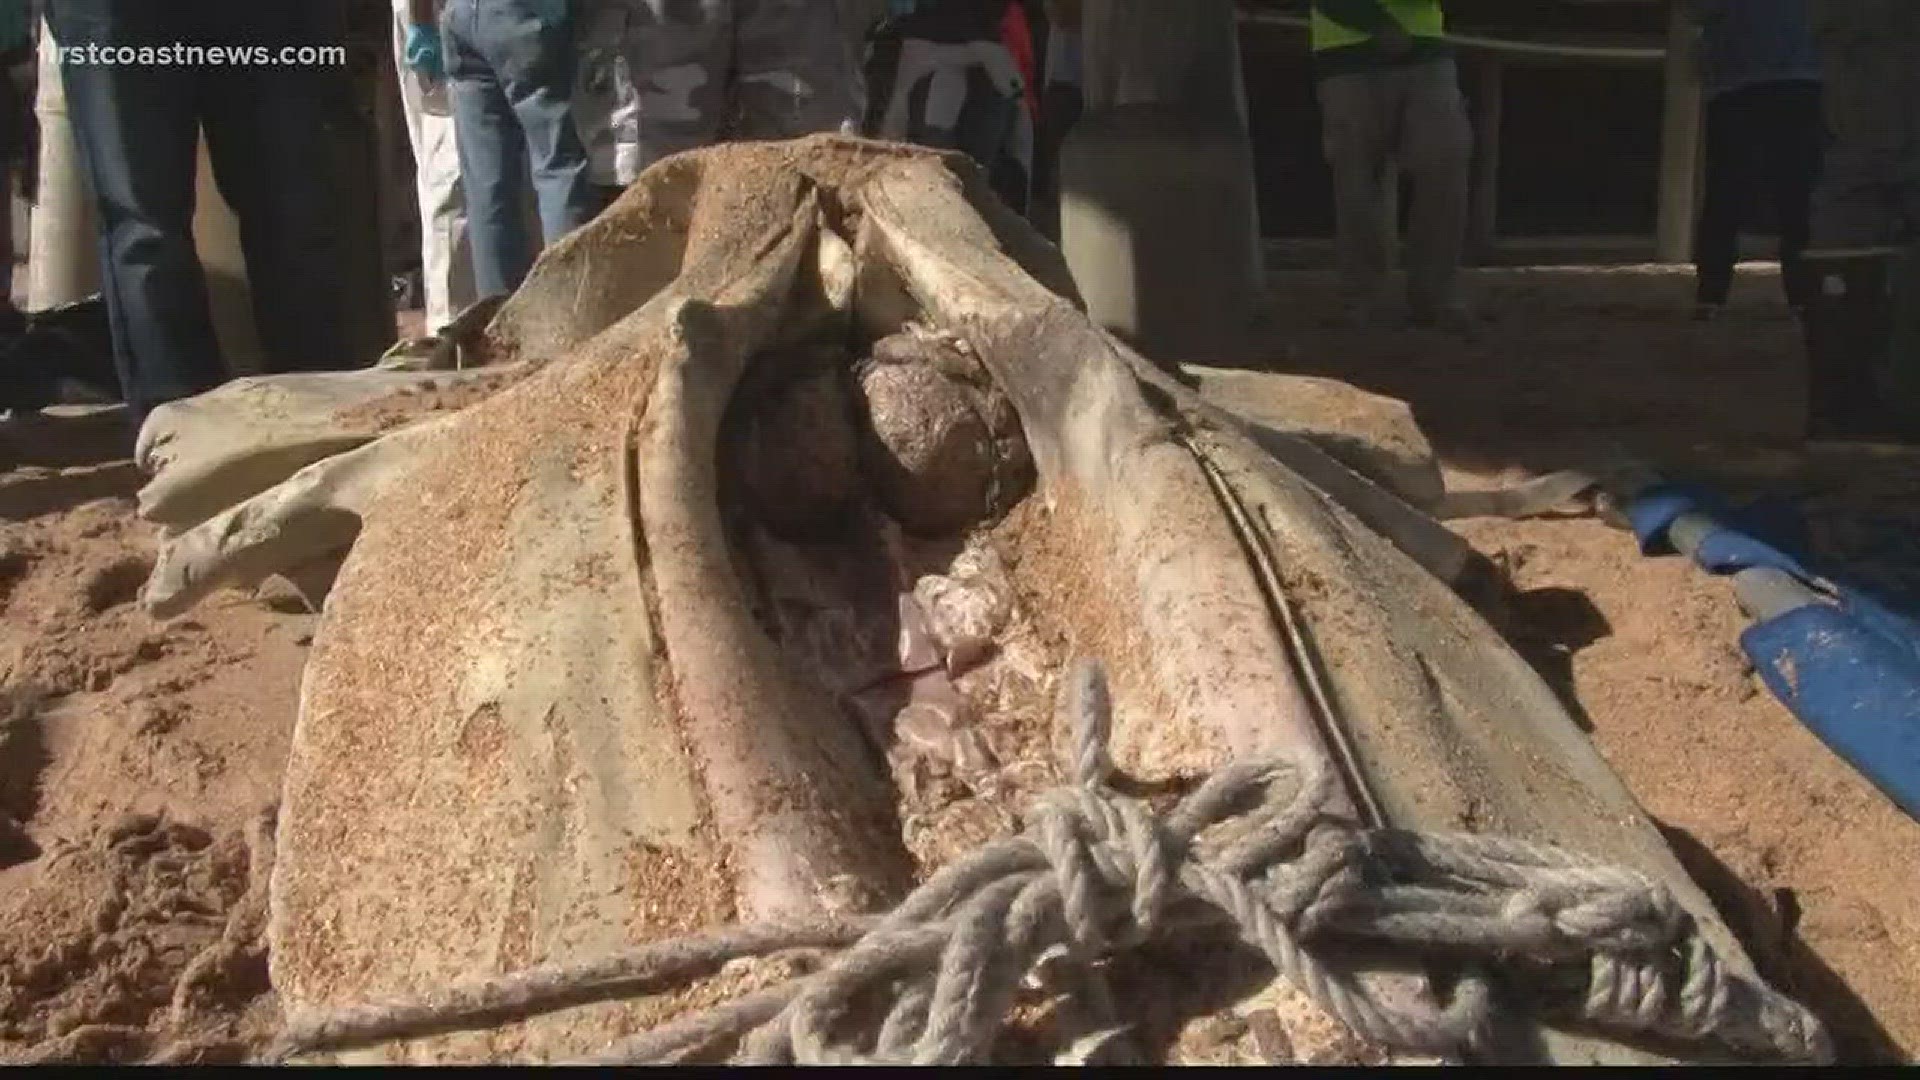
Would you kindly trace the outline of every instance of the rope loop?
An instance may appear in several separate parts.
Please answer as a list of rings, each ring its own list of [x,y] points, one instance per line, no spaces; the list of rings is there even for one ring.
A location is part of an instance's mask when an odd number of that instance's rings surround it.
[[[1500,965],[1515,959],[1585,966],[1585,992],[1559,1004],[1610,1030],[1718,1043],[1742,1052],[1794,1061],[1830,1061],[1832,1048],[1821,1022],[1791,999],[1730,970],[1671,891],[1642,873],[1598,864],[1558,847],[1495,837],[1366,829],[1328,811],[1338,782],[1326,764],[1283,761],[1227,765],[1163,815],[1112,790],[1111,699],[1099,665],[1082,661],[1069,672],[1061,705],[1073,733],[1073,783],[1038,800],[1021,835],[993,842],[935,873],[889,915],[778,926],[734,926],[576,965],[557,965],[449,990],[436,1001],[364,1007],[293,1020],[282,1039],[285,1053],[336,1048],[500,1023],[595,1000],[614,999],[709,975],[726,961],[804,948],[836,950],[818,970],[629,1039],[599,1059],[604,1063],[654,1063],[729,1044],[738,1062],[758,1064],[962,1064],[991,1062],[1023,984],[1033,978],[1074,995],[1096,1026],[1082,1034],[1104,1044],[1124,1037],[1100,962],[1189,931],[1199,917],[1260,950],[1279,974],[1364,1040],[1391,1049],[1462,1056],[1484,1046],[1501,993]],[[1363,973],[1326,959],[1355,944],[1397,946],[1448,963],[1457,974],[1446,1000],[1430,1003],[1385,996]]]

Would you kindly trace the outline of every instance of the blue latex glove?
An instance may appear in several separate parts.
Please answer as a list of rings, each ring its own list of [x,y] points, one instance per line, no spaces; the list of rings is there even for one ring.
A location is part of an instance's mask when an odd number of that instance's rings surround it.
[[[434,81],[440,81],[444,76],[444,64],[440,34],[436,26],[414,24],[407,28],[404,44],[405,63],[408,68]]]

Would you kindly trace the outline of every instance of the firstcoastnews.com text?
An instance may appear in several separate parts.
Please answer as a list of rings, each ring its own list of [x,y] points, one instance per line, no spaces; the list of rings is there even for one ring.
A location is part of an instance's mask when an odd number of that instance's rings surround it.
[[[150,67],[186,66],[251,67],[344,66],[348,61],[347,49],[342,46],[241,46],[180,44],[132,46],[87,43],[55,47],[57,61],[64,65]]]

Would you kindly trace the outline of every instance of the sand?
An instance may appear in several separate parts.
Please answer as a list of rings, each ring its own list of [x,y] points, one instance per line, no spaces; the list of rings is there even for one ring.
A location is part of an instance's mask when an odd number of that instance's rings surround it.
[[[150,530],[131,515],[138,476],[124,457],[126,437],[116,415],[9,423],[0,440],[0,671],[0,928],[0,1061],[239,1060],[276,1021],[266,990],[264,955],[247,934],[251,856],[247,825],[275,799],[294,718],[295,689],[313,619],[227,595],[171,625],[152,622],[133,603],[153,558]],[[207,968],[172,1006],[184,974],[204,954]]]
[[[1505,579],[1480,605],[1563,698],[1746,943],[1769,979],[1819,1012],[1834,1029],[1844,1061],[1911,1060],[1920,1055],[1920,899],[1912,885],[1920,858],[1920,829],[1797,722],[1756,679],[1736,640],[1746,621],[1729,587],[1678,558],[1643,558],[1630,537],[1590,517],[1517,522],[1478,520],[1455,523],[1459,532],[1503,570]],[[1280,276],[1277,291],[1289,299],[1270,343],[1249,361],[1342,378],[1409,401],[1444,461],[1450,487],[1485,487],[1578,462],[1616,447],[1709,480],[1731,495],[1812,495],[1817,529],[1858,541],[1861,520],[1889,515],[1920,525],[1920,453],[1878,455],[1830,450],[1802,454],[1803,358],[1800,336],[1778,297],[1777,275],[1746,267],[1726,317],[1708,325],[1687,320],[1691,278],[1672,269],[1635,267],[1601,271],[1498,271],[1473,275],[1474,298],[1497,319],[1468,337],[1426,332],[1332,330],[1317,326],[1328,286],[1324,275]]]

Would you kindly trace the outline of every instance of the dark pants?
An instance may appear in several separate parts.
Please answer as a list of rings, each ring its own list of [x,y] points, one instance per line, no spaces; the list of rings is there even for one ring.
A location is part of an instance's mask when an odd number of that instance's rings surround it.
[[[1706,117],[1705,195],[1696,233],[1697,299],[1702,303],[1724,303],[1730,293],[1740,231],[1750,223],[1762,197],[1770,201],[1778,224],[1783,285],[1790,305],[1803,308],[1811,298],[1813,285],[1804,260],[1810,232],[1811,198],[1820,169],[1825,140],[1820,87],[1809,82],[1761,84],[1725,92],[1709,102]]]
[[[206,391],[228,377],[213,330],[205,282],[193,240],[198,140],[204,132],[220,193],[237,214],[257,325],[268,371],[319,370],[344,366],[351,360],[339,332],[345,309],[338,281],[330,131],[343,100],[345,68],[312,66],[86,64],[68,61],[61,70],[77,143],[94,195],[116,365],[136,421],[160,403]],[[266,46],[339,44],[345,36],[340,0],[48,0],[48,25],[61,46]]]
[[[523,207],[530,173],[545,242],[550,243],[590,220],[604,203],[590,176],[587,151],[573,119],[572,98],[578,55],[570,25],[544,25],[534,12],[545,5],[524,0],[449,0],[441,16],[447,71],[463,180],[467,194],[470,239],[477,291],[482,297],[510,292],[519,286],[539,249],[527,234]]]

